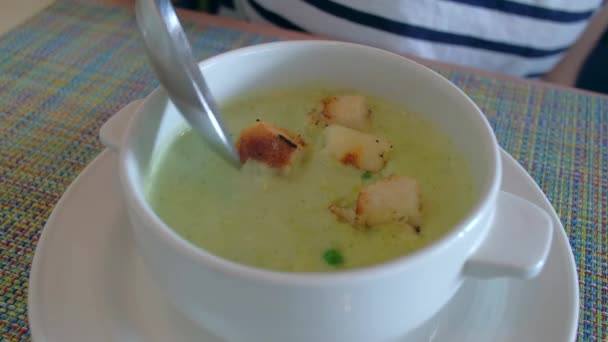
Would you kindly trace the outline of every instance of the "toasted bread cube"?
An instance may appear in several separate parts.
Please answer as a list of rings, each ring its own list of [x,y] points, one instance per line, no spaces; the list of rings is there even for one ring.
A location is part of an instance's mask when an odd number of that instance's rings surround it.
[[[353,129],[337,125],[331,125],[325,129],[326,149],[330,155],[346,165],[351,165],[362,170],[373,172],[381,170],[385,165],[388,159],[391,148],[391,144],[386,140],[370,134],[360,132]]]
[[[287,172],[300,156],[306,144],[304,140],[299,135],[295,135],[285,130],[264,122],[259,122],[244,129],[241,134],[236,144],[237,151],[241,162],[244,163],[253,160],[264,164],[272,169],[283,172]]]
[[[321,112],[322,122],[326,125],[335,124],[361,131],[368,131],[371,124],[371,114],[365,97],[360,95],[341,95],[327,97],[322,100],[323,108]]]
[[[355,208],[348,208],[332,205],[328,209],[341,221],[346,222],[359,229],[367,229],[380,224],[395,222],[410,226],[418,233],[420,232],[422,203],[421,200],[421,193],[417,181],[411,178],[403,176],[392,176],[390,177],[365,187],[359,192]]]
[[[421,222],[421,211],[422,207],[420,190],[417,180],[403,176],[392,176],[388,178],[367,186],[362,189],[359,194],[355,210],[357,225],[367,227],[390,222],[400,222],[407,223],[415,227],[419,226]]]

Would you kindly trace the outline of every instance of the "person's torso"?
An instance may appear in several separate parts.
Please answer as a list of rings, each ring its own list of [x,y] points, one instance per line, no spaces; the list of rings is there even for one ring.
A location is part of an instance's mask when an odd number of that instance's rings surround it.
[[[561,57],[564,51],[576,41],[596,9],[600,7],[602,0],[419,0],[235,0],[237,12],[251,21],[267,23],[287,28],[300,30],[324,36],[371,45],[401,53],[489,70],[493,70],[521,76],[531,76],[540,75],[550,70]]]

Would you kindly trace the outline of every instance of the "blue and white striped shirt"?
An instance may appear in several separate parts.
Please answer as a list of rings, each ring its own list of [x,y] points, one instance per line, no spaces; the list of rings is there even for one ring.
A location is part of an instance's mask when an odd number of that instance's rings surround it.
[[[601,7],[602,0],[235,0],[238,15],[252,21],[274,24],[286,28],[295,29],[344,40],[362,43],[401,53],[520,76],[538,76],[547,72],[559,61],[563,54],[577,39],[596,10]]]

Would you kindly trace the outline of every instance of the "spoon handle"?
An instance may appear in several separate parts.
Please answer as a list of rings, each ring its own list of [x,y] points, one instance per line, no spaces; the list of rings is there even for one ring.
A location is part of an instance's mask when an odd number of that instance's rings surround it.
[[[193,129],[198,132],[215,151],[236,167],[240,168],[241,164],[229,133],[219,117],[219,110],[199,68],[193,57],[191,48],[174,9],[169,0],[137,0],[135,10],[137,23],[143,38],[146,52],[150,62],[157,76],[173,102]]]

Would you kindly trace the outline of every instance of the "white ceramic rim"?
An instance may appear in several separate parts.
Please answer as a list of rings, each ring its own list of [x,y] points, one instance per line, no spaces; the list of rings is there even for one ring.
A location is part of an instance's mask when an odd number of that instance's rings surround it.
[[[411,63],[428,74],[430,79],[459,94],[477,116],[485,129],[483,133],[484,141],[479,143],[491,146],[489,160],[492,175],[489,182],[480,186],[480,196],[471,210],[447,234],[430,244],[412,253],[368,267],[331,272],[285,272],[263,269],[234,262],[208,252],[186,240],[164,223],[148,205],[144,195],[131,179],[129,170],[135,159],[134,152],[131,148],[136,139],[135,132],[145,118],[144,109],[152,96],[166,96],[161,88],[155,89],[137,109],[127,125],[122,138],[119,159],[119,171],[126,201],[145,224],[174,248],[189,258],[230,276],[266,283],[305,286],[324,286],[343,282],[364,281],[397,273],[446,249],[450,243],[466,233],[483,213],[491,210],[497,197],[502,177],[502,169],[498,143],[491,126],[479,108],[466,94],[445,78],[427,67],[392,52],[359,44],[330,41],[304,40],[267,43],[238,49],[219,54],[201,62],[199,67],[203,68],[220,62],[225,57],[236,55],[246,55],[260,50],[286,48],[296,45],[335,46],[343,46],[347,48],[366,49],[374,51],[381,58],[400,58],[402,63]]]

